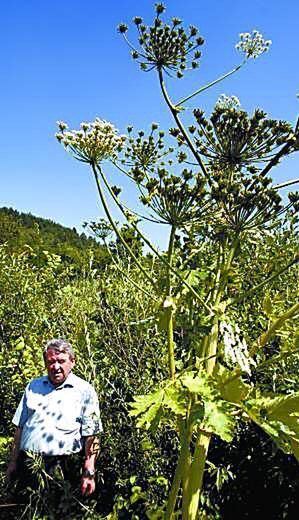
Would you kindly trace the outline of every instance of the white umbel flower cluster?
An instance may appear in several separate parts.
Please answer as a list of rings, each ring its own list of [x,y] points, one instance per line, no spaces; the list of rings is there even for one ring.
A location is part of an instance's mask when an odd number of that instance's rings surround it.
[[[221,94],[216,103],[216,107],[223,108],[237,108],[241,106],[241,104],[239,100],[236,96],[228,96],[224,94]]]
[[[68,125],[62,121],[57,122],[60,132],[55,134],[58,141],[64,145],[66,149],[70,151],[76,159],[83,162],[97,164],[107,159],[116,159],[118,154],[122,149],[126,139],[126,135],[117,135],[117,129],[109,122],[96,118],[94,122],[84,122],[80,124],[81,130],[68,130]]]
[[[268,51],[269,47],[273,42],[270,40],[264,40],[262,35],[259,31],[255,30],[251,33],[242,33],[238,36],[240,36],[240,41],[235,45],[236,49],[244,52],[247,58],[256,58],[264,52]]]
[[[220,323],[220,332],[223,338],[224,346],[224,355],[227,362],[230,362],[234,365],[238,364],[241,370],[251,375],[251,370],[250,365],[256,365],[255,361],[251,358],[249,356],[247,345],[245,339],[241,339],[240,336],[241,331],[237,324],[231,324],[224,321]]]

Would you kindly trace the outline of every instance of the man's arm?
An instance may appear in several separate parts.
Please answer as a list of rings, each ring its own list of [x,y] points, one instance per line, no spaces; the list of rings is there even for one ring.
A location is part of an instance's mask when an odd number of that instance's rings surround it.
[[[7,468],[6,474],[6,478],[7,482],[11,481],[16,471],[17,467],[17,460],[20,450],[20,443],[22,431],[22,427],[17,427],[15,431],[14,436],[13,444],[11,454],[11,459]]]
[[[84,438],[85,442],[85,457],[83,467],[83,474],[81,486],[81,490],[83,495],[89,496],[94,492],[95,488],[95,474],[89,476],[85,474],[89,472],[94,473],[95,471],[95,464],[99,451],[99,438],[95,436],[87,436]]]

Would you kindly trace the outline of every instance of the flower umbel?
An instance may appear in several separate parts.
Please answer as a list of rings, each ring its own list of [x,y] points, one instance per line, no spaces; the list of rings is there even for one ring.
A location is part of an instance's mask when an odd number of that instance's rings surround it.
[[[278,192],[272,187],[272,179],[268,177],[265,165],[270,162],[277,152],[283,150],[286,143],[293,142],[294,134],[291,125],[283,121],[268,119],[265,113],[257,109],[251,117],[244,111],[239,109],[237,102],[231,103],[231,98],[223,97],[216,105],[209,121],[202,110],[196,109],[194,113],[198,126],[195,136],[195,144],[200,154],[206,158],[210,174],[209,181],[211,198],[215,201],[220,212],[220,217],[215,211],[215,219],[223,225],[238,231],[261,227],[286,210],[288,206],[284,207]]]
[[[218,168],[250,167],[254,164],[270,161],[274,150],[284,144],[294,134],[291,125],[284,121],[268,119],[266,113],[261,110],[256,109],[251,119],[245,111],[239,109],[239,99],[223,96],[217,102],[209,122],[202,111],[196,108],[193,112],[199,127],[196,139],[196,145],[201,154],[207,157]]]
[[[182,26],[182,21],[178,18],[172,18],[172,23],[168,25],[163,23],[160,16],[166,8],[161,4],[156,4],[156,17],[151,27],[144,24],[142,18],[138,16],[133,19],[138,31],[138,41],[141,49],[137,49],[128,41],[126,34],[128,27],[124,24],[120,24],[118,28],[119,32],[123,34],[131,50],[132,57],[139,62],[141,69],[145,71],[155,68],[169,72],[176,72],[177,77],[181,78],[185,70],[198,68],[201,55],[199,48],[203,45],[204,39],[198,35],[198,29],[192,25],[187,32]]]
[[[109,122],[96,118],[94,122],[89,123],[85,122],[81,123],[81,130],[76,130],[66,131],[67,125],[62,121],[57,122],[61,132],[55,134],[57,140],[63,144],[66,149],[70,150],[76,159],[83,162],[95,164],[107,159],[115,159],[123,147],[126,139],[126,135],[117,135],[117,129]]]
[[[137,137],[133,137],[132,132],[133,128],[129,126],[128,131],[129,134],[126,147],[124,151],[124,158],[121,162],[130,168],[128,174],[137,182],[142,182],[146,178],[148,174],[152,173],[156,170],[157,164],[161,164],[163,159],[175,150],[171,147],[166,147],[164,143],[164,131],[158,131],[158,123],[152,123],[150,135],[146,136],[144,131],[139,131]]]
[[[228,96],[224,94],[220,94],[222,95],[220,96],[216,103],[216,107],[223,108],[223,109],[228,108],[237,108],[240,106],[240,102],[238,98],[235,96]]]
[[[244,52],[247,59],[252,58],[256,58],[265,52],[267,52],[272,42],[271,40],[264,40],[261,33],[255,29],[252,34],[248,33],[240,33],[240,41],[235,45],[236,49]]]

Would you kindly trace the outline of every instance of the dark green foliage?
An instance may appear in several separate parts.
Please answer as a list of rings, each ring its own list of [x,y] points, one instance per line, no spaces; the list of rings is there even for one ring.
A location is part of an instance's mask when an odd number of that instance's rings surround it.
[[[11,208],[4,207],[0,209],[0,244],[7,243],[10,250],[15,252],[23,250],[25,245],[29,246],[36,259],[36,263],[44,263],[45,259],[44,251],[51,253],[58,254],[61,258],[63,263],[70,264],[80,269],[92,258],[98,267],[103,266],[108,262],[109,256],[107,253],[106,248],[100,245],[92,238],[87,236],[83,233],[79,234],[75,228],[71,229],[56,223],[51,220],[20,212]]]
[[[242,428],[234,442],[228,445],[215,438],[212,444],[209,458],[217,467],[225,462],[235,477],[222,485],[220,490],[216,490],[215,479],[207,476],[206,484],[211,502],[216,502],[220,510],[220,518],[224,520],[233,520],[259,518],[265,518],[273,520],[297,520],[299,501],[299,473],[298,464],[292,456],[285,455],[274,445],[266,434],[256,426],[248,424]]]

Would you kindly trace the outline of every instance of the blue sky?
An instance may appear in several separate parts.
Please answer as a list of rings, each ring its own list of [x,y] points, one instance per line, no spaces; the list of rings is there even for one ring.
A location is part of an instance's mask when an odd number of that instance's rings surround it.
[[[115,28],[120,21],[129,22],[136,14],[151,22],[153,15],[153,1],[124,0],[120,2],[106,2],[99,0],[43,0],[12,0],[1,5],[1,66],[2,78],[0,84],[2,107],[1,142],[2,146],[0,206],[10,206],[81,230],[81,223],[102,217],[93,179],[87,167],[73,160],[54,139],[55,122],[61,119],[67,121],[73,129],[78,127],[81,121],[92,120],[97,116],[110,121],[123,133],[130,122],[137,128],[145,128],[154,120],[167,127],[173,124],[162,101],[155,73],[142,73],[131,58],[128,49]],[[299,52],[298,33],[299,5],[297,0],[282,2],[275,0],[236,2],[232,0],[168,0],[165,17],[177,16],[198,27],[206,41],[200,68],[181,81],[169,80],[168,86],[175,99],[179,99],[238,64],[241,57],[234,48],[240,32],[260,30],[265,37],[274,41],[270,51],[245,67],[236,75],[199,97],[191,106],[200,106],[209,112],[221,93],[238,96],[244,109],[251,111],[258,106],[266,111],[270,116],[295,122],[298,110],[296,95],[299,90],[298,56]],[[299,157],[286,159],[273,173],[273,179],[278,182],[298,176]],[[124,196],[130,204],[134,204],[134,189],[113,172],[114,183],[123,185]],[[159,242],[163,243],[164,230],[149,230]],[[132,26],[129,35],[135,32]]]

